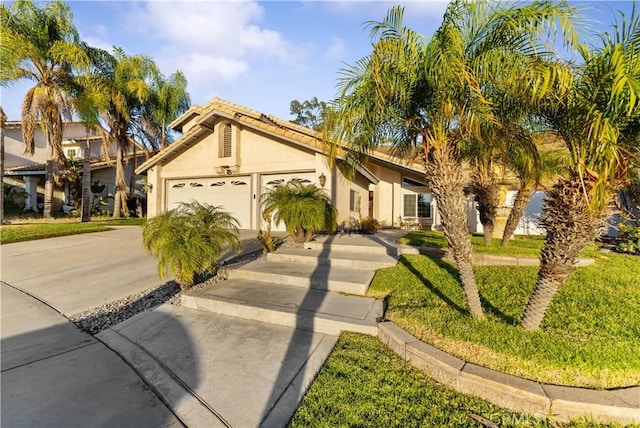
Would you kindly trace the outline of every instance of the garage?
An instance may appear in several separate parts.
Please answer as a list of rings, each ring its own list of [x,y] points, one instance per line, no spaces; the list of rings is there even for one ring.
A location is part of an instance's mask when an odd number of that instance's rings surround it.
[[[241,177],[232,177],[201,178],[179,179],[167,180],[166,205],[166,210],[177,208],[180,202],[188,202],[195,200],[199,202],[221,207],[221,209],[229,213],[239,221],[241,229],[251,229],[251,182],[249,176]]]
[[[299,179],[308,184],[317,184],[317,176],[315,172],[305,172],[301,173],[273,174],[261,175],[261,184],[262,194],[279,184],[283,184],[293,179]],[[273,222],[271,226],[271,231],[285,231],[286,229],[284,223],[280,223],[277,227]]]

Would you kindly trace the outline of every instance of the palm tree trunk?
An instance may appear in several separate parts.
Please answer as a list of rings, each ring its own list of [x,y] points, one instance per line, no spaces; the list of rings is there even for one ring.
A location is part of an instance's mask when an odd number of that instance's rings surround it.
[[[484,318],[477,286],[472,266],[472,248],[466,208],[466,198],[464,194],[464,183],[462,174],[460,174],[461,166],[454,149],[445,144],[441,147],[431,150],[424,163],[426,175],[426,180],[434,196],[441,219],[444,232],[458,269],[470,312],[474,317],[480,319]]]
[[[508,243],[516,229],[523,215],[532,193],[532,189],[524,185],[521,186],[516,195],[513,206],[509,214],[503,234],[501,246],[503,247],[507,247]]]
[[[54,184],[54,177],[56,161],[52,159],[47,159],[46,163],[45,172],[45,180],[44,201],[43,218],[50,218],[53,216],[52,209],[53,198]],[[35,208],[37,209],[37,205]]]
[[[113,217],[117,218],[121,217],[124,212],[124,217],[128,217],[128,211],[126,201],[126,179],[124,170],[123,153],[122,149],[119,146],[116,151],[116,170],[115,183],[116,189],[115,193]]]
[[[90,155],[90,147],[88,137],[85,146],[83,164],[82,191],[81,221],[82,222],[90,222],[91,184],[91,178]]]
[[[476,198],[480,220],[483,226],[484,242],[484,246],[491,246],[499,201],[498,186],[493,171],[481,171],[477,170],[473,175],[473,179],[472,190]]]
[[[540,223],[546,230],[545,244],[541,252],[541,265],[533,291],[524,310],[522,321],[522,326],[527,330],[535,330],[540,327],[546,311],[558,290],[575,269],[575,261],[578,255],[585,247],[593,242],[603,224],[603,213],[595,213],[591,212],[581,181],[575,174],[569,179],[560,179],[549,192],[544,202]],[[584,183],[588,195],[589,183]]]
[[[5,155],[5,126],[6,116],[4,112],[0,106],[0,225],[4,225],[4,177]]]

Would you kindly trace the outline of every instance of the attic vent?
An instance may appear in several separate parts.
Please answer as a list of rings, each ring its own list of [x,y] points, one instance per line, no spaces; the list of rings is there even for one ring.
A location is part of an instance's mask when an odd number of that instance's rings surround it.
[[[230,124],[225,124],[223,132],[223,146],[222,157],[226,158],[227,157],[231,157],[232,153],[232,128]]]
[[[185,183],[179,183],[172,185],[172,188],[183,188],[185,187]]]
[[[191,182],[190,185],[190,187],[203,187],[203,184],[201,183],[195,182]]]
[[[276,180],[272,180],[266,183],[268,185],[277,185],[282,184],[284,183],[284,179],[274,179]]]
[[[243,181],[239,181],[233,180],[232,182],[231,180],[231,185],[238,186],[243,186],[248,185],[248,183]]]
[[[223,181],[216,181],[218,182],[214,182],[209,186],[211,187],[220,186],[224,186],[225,184],[225,182]]]

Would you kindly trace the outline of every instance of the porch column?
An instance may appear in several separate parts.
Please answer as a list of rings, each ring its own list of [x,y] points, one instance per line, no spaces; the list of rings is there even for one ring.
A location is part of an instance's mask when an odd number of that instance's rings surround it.
[[[25,210],[29,210],[38,211],[37,206],[37,185],[39,180],[39,176],[24,176],[25,190],[27,194],[27,198],[25,201]]]

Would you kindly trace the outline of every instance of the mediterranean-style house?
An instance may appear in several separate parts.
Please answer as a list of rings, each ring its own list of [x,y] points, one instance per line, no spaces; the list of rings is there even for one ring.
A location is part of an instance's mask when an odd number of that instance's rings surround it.
[[[382,227],[419,227],[423,229],[437,229],[440,223],[434,199],[424,183],[424,169],[418,164],[410,164],[381,150],[372,152],[366,162],[358,167],[354,178],[347,179],[335,164],[330,165],[319,133],[291,122],[258,112],[218,98],[203,106],[193,106],[169,125],[176,131],[182,133],[181,137],[137,168],[136,173],[147,175],[147,215],[151,217],[178,206],[180,202],[195,200],[220,207],[238,219],[242,229],[259,229],[263,227],[260,201],[261,195],[277,184],[296,178],[315,184],[328,192],[338,211],[338,222],[348,226],[366,217],[378,219]],[[468,209],[471,231],[481,231],[473,196],[469,195]],[[282,225],[272,225],[272,230],[284,230]],[[508,191],[506,197],[510,198],[515,192]]]
[[[175,142],[142,164],[135,172],[147,174],[148,192],[148,217],[176,207],[179,202],[195,200],[222,207],[238,219],[242,229],[258,229],[262,227],[260,196],[276,184],[297,178],[324,188],[331,197],[339,213],[339,223],[349,224],[366,217],[374,217],[385,227],[398,226],[407,221],[419,222],[427,229],[439,223],[431,194],[422,182],[424,174],[418,165],[410,165],[380,152],[372,154],[367,163],[359,167],[353,179],[347,179],[335,165],[331,166],[324,152],[320,135],[313,130],[216,98],[203,107],[193,106],[169,126],[183,134]]]
[[[4,129],[5,137],[5,174],[4,179],[5,183],[21,188],[26,192],[25,210],[38,210],[42,202],[44,192],[45,168],[48,153],[47,138],[41,127],[36,127],[34,136],[35,150],[32,156],[25,153],[25,146],[22,136],[22,121],[6,121]],[[115,146],[109,148],[108,153],[104,153],[102,136],[97,131],[88,129],[81,122],[63,122],[63,151],[67,159],[84,160],[86,143],[89,143],[89,156],[91,168],[91,183],[98,181],[105,186],[103,191],[99,195],[107,205],[101,207],[106,210],[113,210],[113,196],[115,192]],[[70,202],[69,186],[56,187],[54,189],[53,211],[60,211]],[[132,152],[127,154],[128,162],[125,168],[126,177],[131,177],[137,164],[144,160],[142,147],[136,147]],[[136,197],[144,199],[142,176],[136,176],[133,180],[133,192]]]

